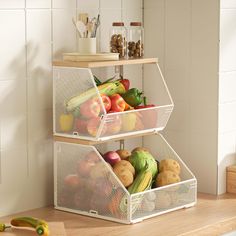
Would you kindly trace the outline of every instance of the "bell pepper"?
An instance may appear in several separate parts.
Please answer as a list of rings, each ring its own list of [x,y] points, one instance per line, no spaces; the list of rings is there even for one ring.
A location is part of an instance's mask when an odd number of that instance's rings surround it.
[[[140,92],[137,88],[131,88],[133,89],[129,89],[126,93],[125,92],[122,96],[124,99],[130,106],[135,107],[139,105],[143,102],[143,99],[141,95],[144,93]]]
[[[62,113],[59,118],[60,131],[61,130],[63,132],[68,132],[72,130],[73,126],[74,118],[72,114],[70,113]]]
[[[143,97],[143,104],[145,105],[137,106],[136,105],[135,109],[140,109],[152,107],[156,107],[155,106],[154,104],[148,104],[147,106],[147,98],[145,97]]]
[[[141,120],[144,127],[143,127],[144,129],[157,128],[157,120],[158,110],[156,109],[150,109],[146,110],[140,111]],[[147,106],[147,100],[145,96],[143,99],[143,104],[145,105],[136,106],[135,109],[142,109],[156,107],[156,105],[152,104],[148,104]]]
[[[11,228],[11,226],[7,226],[6,224],[2,223],[0,223],[0,232],[4,232],[7,228]]]
[[[137,118],[135,113],[126,113],[128,114],[123,114],[122,117],[122,131],[127,132],[133,131],[135,129],[136,123],[136,118]]]
[[[128,79],[124,79],[122,75],[120,80],[119,80],[124,86],[126,91],[128,91],[130,86],[130,81]]]
[[[80,106],[80,114],[85,118],[89,118],[87,119],[91,118],[98,117],[101,109],[100,106],[99,102],[97,98],[92,98],[85,102]]]

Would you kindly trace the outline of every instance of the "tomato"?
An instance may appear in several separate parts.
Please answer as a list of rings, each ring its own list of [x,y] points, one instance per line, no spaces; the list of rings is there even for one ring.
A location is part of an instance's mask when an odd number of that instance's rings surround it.
[[[124,86],[126,91],[128,91],[130,86],[130,81],[127,79],[121,79],[120,81],[123,85]]]

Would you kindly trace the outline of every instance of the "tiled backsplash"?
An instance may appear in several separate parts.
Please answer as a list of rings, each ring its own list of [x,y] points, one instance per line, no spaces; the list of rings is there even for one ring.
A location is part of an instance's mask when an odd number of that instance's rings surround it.
[[[0,50],[1,54],[0,61],[0,159],[0,203],[0,216],[20,211],[52,204],[53,192],[53,164],[52,125],[52,71],[51,60],[61,58],[61,52],[75,52],[77,47],[76,33],[71,18],[80,12],[88,12],[92,17],[100,13],[102,22],[98,39],[102,51],[108,50],[108,34],[112,21],[119,21],[123,20],[126,24],[131,21],[142,21],[142,0],[60,0],[0,0],[0,18],[1,38]],[[137,70],[138,81],[142,80],[141,66]],[[125,72],[130,73],[126,67]]]
[[[236,163],[236,97],[235,93],[236,81],[236,33],[235,29],[236,13],[236,5],[235,0],[222,0],[218,2],[209,0],[181,0],[177,1],[159,0],[145,0],[144,5],[144,19],[146,34],[145,40],[146,44],[146,54],[151,55],[155,54],[159,57],[162,70],[175,103],[175,108],[165,131],[165,137],[197,177],[198,181],[198,191],[203,192],[222,194],[226,191],[226,166]]]
[[[157,0],[144,0],[144,12],[142,4],[143,0],[6,0],[0,0],[0,27],[1,31],[0,60],[0,201],[5,203],[0,205],[0,216],[19,211],[42,206],[52,203],[53,190],[52,175],[53,170],[52,121],[52,73],[51,60],[60,58],[62,52],[71,52],[77,49],[77,37],[71,18],[80,12],[87,12],[95,16],[100,13],[102,23],[98,33],[99,50],[104,51],[108,50],[108,33],[112,21],[124,21],[127,26],[130,21],[140,21],[145,15],[145,50],[146,56],[157,56],[169,88],[175,102],[175,108],[165,133],[165,137],[198,178],[199,191],[214,193],[223,193],[225,189],[225,166],[234,163],[235,159],[236,127],[235,119],[236,115],[236,99],[234,90],[236,83],[236,58],[235,31],[231,29],[236,18],[236,6],[234,0],[221,0],[220,21],[220,50],[218,39],[219,31],[219,7],[214,1],[196,0],[181,0],[177,1]],[[140,66],[135,69],[125,68],[126,75],[133,74],[138,78],[133,81],[141,81],[142,73]],[[220,68],[218,68],[219,52],[220,51]],[[146,85],[151,86],[147,81]],[[100,72],[105,74],[110,72]]]
[[[220,194],[226,191],[225,181],[226,183],[226,167],[233,164],[236,164],[236,95],[235,91],[236,85],[236,33],[235,29],[236,13],[236,1],[232,0],[221,0],[220,19],[220,57],[219,61],[220,66],[219,71],[219,113],[218,132],[219,135],[218,140],[218,193]]]

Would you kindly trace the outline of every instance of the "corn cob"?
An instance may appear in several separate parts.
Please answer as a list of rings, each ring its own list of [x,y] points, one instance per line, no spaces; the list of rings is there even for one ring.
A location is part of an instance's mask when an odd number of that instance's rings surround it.
[[[152,180],[152,172],[148,169],[144,169],[146,170],[141,171],[136,177],[134,181],[130,187],[129,186],[128,190],[130,194],[141,192],[147,189],[151,186]]]
[[[49,235],[49,230],[48,225],[44,220],[36,219],[38,218],[28,217],[19,217],[17,218],[13,218],[11,221],[11,225],[17,227],[26,227],[35,228],[36,231],[38,235],[47,236]]]
[[[80,105],[96,94],[96,88],[90,88],[90,89],[78,95],[72,97],[67,101],[65,105],[68,112],[70,112],[74,110]],[[108,96],[110,96],[116,93],[117,93],[121,94],[125,92],[125,89],[123,85],[118,81],[114,82],[111,82],[99,85],[97,87],[100,94],[104,94]]]

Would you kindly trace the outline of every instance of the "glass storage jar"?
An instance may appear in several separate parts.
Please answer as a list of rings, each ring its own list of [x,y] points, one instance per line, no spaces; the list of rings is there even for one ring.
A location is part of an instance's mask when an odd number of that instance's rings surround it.
[[[122,58],[126,57],[127,53],[127,30],[125,27],[123,22],[113,22],[112,27],[110,31],[110,52],[115,53],[119,53],[119,57]]]
[[[132,22],[131,21],[130,26],[128,33],[128,57],[131,58],[136,58],[143,57],[144,55],[144,30],[142,26],[141,22]]]

